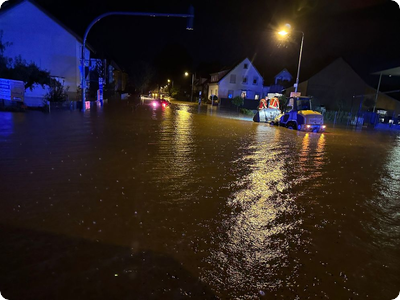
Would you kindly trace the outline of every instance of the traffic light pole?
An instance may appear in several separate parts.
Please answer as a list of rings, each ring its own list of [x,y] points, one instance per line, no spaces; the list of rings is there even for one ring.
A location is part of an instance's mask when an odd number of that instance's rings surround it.
[[[82,111],[85,111],[86,108],[85,103],[86,85],[85,62],[85,47],[88,34],[91,28],[99,21],[103,18],[108,16],[115,15],[136,16],[159,17],[176,17],[187,18],[188,20],[186,30],[193,30],[194,9],[191,5],[189,9],[189,14],[177,14],[157,13],[135,12],[111,12],[105,13],[99,16],[92,21],[87,28],[84,35],[82,48],[81,59],[81,77],[82,99]]]

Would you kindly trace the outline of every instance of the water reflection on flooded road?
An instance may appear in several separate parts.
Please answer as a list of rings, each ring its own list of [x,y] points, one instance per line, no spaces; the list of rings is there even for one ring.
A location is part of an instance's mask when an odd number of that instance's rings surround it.
[[[219,248],[214,250],[211,255],[210,263],[219,267],[210,271],[211,282],[220,283],[219,290],[227,296],[240,297],[245,296],[253,298],[263,296],[274,295],[279,289],[282,295],[290,296],[297,295],[297,282],[303,262],[297,252],[303,252],[311,240],[307,231],[302,225],[305,218],[303,204],[298,202],[298,197],[305,194],[304,188],[294,194],[295,187],[308,185],[307,181],[318,182],[323,175],[322,170],[325,163],[325,135],[296,134],[284,132],[279,128],[272,128],[261,125],[257,127],[254,137],[254,141],[248,145],[249,154],[242,157],[236,162],[237,168],[246,168],[250,171],[245,177],[241,178],[237,192],[232,195],[226,204],[232,208],[231,215],[224,217],[222,237],[218,241]]]
[[[145,105],[134,109],[128,103],[114,104],[83,113],[75,111],[53,111],[50,115],[38,112],[18,113],[0,113],[0,170],[1,188],[0,217],[0,251],[0,293],[9,299],[178,299],[191,297],[197,299],[393,299],[398,295],[400,285],[400,134],[393,132],[374,132],[331,129],[324,134],[304,133],[247,121],[232,113],[223,116],[219,110],[188,104],[176,104],[166,109],[154,109]]]

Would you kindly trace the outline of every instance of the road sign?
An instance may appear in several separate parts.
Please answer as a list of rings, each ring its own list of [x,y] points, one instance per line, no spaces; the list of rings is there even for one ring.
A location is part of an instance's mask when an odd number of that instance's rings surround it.
[[[291,92],[290,95],[290,97],[300,97],[301,96],[301,92]]]
[[[98,99],[96,100],[103,101],[103,78],[99,77],[98,81],[99,83],[98,97],[97,97]]]
[[[11,100],[11,89],[10,80],[6,79],[1,79],[0,77],[0,99],[3,100]]]
[[[24,82],[16,80],[6,79],[0,78],[0,100],[16,101],[20,101],[23,102],[24,100],[25,88]]]

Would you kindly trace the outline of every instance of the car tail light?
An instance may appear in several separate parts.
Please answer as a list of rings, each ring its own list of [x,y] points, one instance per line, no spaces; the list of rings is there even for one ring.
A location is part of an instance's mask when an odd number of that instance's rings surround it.
[[[166,104],[164,103],[161,105],[164,107],[166,107]]]

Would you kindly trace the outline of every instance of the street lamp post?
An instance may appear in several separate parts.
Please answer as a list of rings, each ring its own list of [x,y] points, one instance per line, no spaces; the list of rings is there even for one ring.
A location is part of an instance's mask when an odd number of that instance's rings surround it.
[[[194,88],[194,74],[192,74],[192,82],[191,97],[191,102],[193,102],[193,98]]]
[[[303,49],[304,39],[304,32],[301,31],[302,35],[300,50],[298,65],[296,81],[295,92],[297,93],[299,81],[299,78],[301,63]]]
[[[192,73],[191,78],[191,102],[193,102],[194,85],[195,76],[195,75],[196,74]],[[185,76],[187,76],[190,74],[187,72],[185,72]]]
[[[296,79],[295,87],[295,91],[297,94],[299,82],[299,77],[301,64],[303,48],[304,40],[304,32],[302,31],[292,31],[295,32],[300,32],[302,35],[299,57],[298,64]],[[281,31],[277,33],[282,36],[286,36],[289,32],[285,29],[284,29],[282,30]],[[290,28],[292,27],[288,24],[284,25],[288,28]]]

